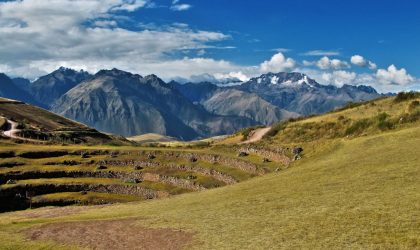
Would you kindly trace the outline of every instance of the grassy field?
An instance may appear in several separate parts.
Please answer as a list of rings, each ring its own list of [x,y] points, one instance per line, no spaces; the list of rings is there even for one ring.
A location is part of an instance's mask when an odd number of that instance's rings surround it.
[[[92,207],[47,208],[0,214],[0,249],[72,249],[80,247],[100,247],[99,235],[91,225],[109,225],[105,233],[114,244],[129,242],[132,237],[123,237],[118,241],[114,241],[118,235],[131,235],[136,231],[138,236],[159,230],[171,230],[174,242],[181,238],[185,241],[182,247],[202,249],[420,249],[420,124],[417,120],[407,123],[396,123],[393,128],[382,130],[376,123],[367,127],[360,133],[349,136],[340,133],[347,131],[345,126],[334,136],[324,128],[325,122],[336,121],[340,115],[351,118],[351,123],[361,119],[376,119],[378,113],[387,112],[391,121],[404,115],[415,113],[417,108],[409,109],[412,100],[395,103],[390,97],[367,107],[362,106],[291,123],[290,130],[282,130],[276,135],[260,142],[259,146],[274,147],[285,144],[289,146],[298,145],[304,148],[303,159],[280,171],[253,178],[244,178],[243,182],[214,189],[182,194],[165,199]],[[235,150],[230,147],[217,146],[213,148],[213,152],[235,157]],[[307,123],[314,123],[303,135],[295,132]],[[312,131],[323,131],[324,138],[312,137]],[[251,155],[249,161],[260,162],[261,158]],[[84,231],[80,233],[70,230],[81,226]],[[191,241],[181,237],[181,233],[192,236]],[[121,223],[127,227],[112,227],[116,223]],[[362,110],[367,110],[364,116],[359,116]],[[223,168],[228,166],[213,166]]]

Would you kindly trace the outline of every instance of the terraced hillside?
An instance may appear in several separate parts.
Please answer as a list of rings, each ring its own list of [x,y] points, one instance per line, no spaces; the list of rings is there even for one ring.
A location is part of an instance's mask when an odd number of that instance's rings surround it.
[[[68,143],[72,144],[89,143],[96,144],[101,143],[124,144],[129,143],[123,138],[101,133],[94,129],[90,128],[85,125],[65,118],[45,110],[19,101],[2,98],[0,98],[0,132],[11,128],[13,123],[17,125],[13,134],[12,138],[21,140],[22,141],[29,141],[43,143]]]
[[[80,148],[73,147],[17,145],[4,144],[0,153],[0,196],[2,200],[0,207],[3,211],[50,205],[89,204],[101,204],[160,198],[178,194],[214,188],[232,184],[288,166],[288,161],[281,162],[275,159],[271,161],[255,154],[245,152],[245,150],[237,147],[225,148],[214,148],[210,150],[195,150],[139,148],[126,147],[122,149],[117,147],[111,148],[92,147]]]
[[[351,105],[344,109],[324,115],[278,124],[260,141],[250,144],[238,144],[244,135],[238,134],[205,148],[76,147],[72,146],[54,148],[66,151],[68,155],[54,157],[55,162],[70,160],[84,162],[74,166],[44,165],[53,158],[26,159],[24,152],[43,149],[2,144],[3,150],[14,151],[1,162],[11,161],[27,163],[21,166],[13,166],[14,170],[27,166],[28,171],[43,171],[48,168],[74,168],[87,169],[96,174],[81,177],[57,176],[43,177],[43,184],[49,178],[49,185],[80,185],[80,181],[95,188],[98,180],[105,187],[122,185],[161,192],[162,196],[183,193],[170,198],[129,203],[85,207],[45,208],[0,214],[0,248],[59,249],[83,248],[98,249],[123,249],[139,247],[154,249],[390,249],[417,249],[420,245],[420,181],[420,104],[420,96],[416,94],[401,94],[394,98],[387,98],[358,105]],[[60,190],[50,194],[35,193],[34,204],[44,198],[45,203],[66,198],[83,202],[102,199],[132,201],[125,193],[106,194],[94,189],[72,192]],[[2,190],[19,190],[18,186],[32,187],[38,180],[31,178],[16,178],[16,183],[2,184]],[[140,174],[135,184],[130,176],[109,178],[99,175],[108,171]],[[170,177],[186,181],[192,186],[163,183]],[[94,150],[103,153],[88,152],[89,158],[82,158],[82,151]],[[160,175],[159,179],[143,179],[147,174]],[[170,189],[160,188],[164,185],[172,185]],[[217,186],[225,186],[208,190]]]

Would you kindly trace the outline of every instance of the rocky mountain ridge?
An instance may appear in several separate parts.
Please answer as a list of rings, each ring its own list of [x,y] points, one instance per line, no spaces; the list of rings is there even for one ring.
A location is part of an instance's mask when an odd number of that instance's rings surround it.
[[[154,74],[145,77],[116,69],[99,71],[94,76],[86,72],[63,68],[59,69],[30,83],[24,79],[11,79],[4,75],[0,83],[0,94],[5,97],[21,100],[44,107],[64,116],[86,124],[102,131],[129,136],[147,133],[157,133],[171,136],[186,140],[198,138],[232,133],[241,128],[259,124],[267,125],[296,116],[323,113],[340,107],[350,102],[366,101],[381,96],[373,88],[366,86],[357,86],[345,85],[341,88],[330,85],[321,85],[303,73],[267,73],[238,85],[221,86],[210,82],[180,84],[174,81],[166,83]]]

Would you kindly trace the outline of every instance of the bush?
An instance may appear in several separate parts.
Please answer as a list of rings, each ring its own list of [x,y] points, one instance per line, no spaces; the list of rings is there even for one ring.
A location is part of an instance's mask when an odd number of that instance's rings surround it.
[[[371,120],[367,119],[360,119],[362,120],[355,121],[351,126],[346,129],[345,134],[348,135],[355,135],[363,133],[366,129],[370,127],[372,123]]]
[[[394,124],[388,120],[389,115],[388,114],[384,112],[385,113],[378,114],[377,118],[376,116],[377,123],[377,127],[381,130],[385,130],[392,129],[394,126]]]
[[[402,92],[398,93],[394,100],[395,103],[406,101],[412,99],[420,98],[420,93],[418,92],[410,91],[412,92]]]
[[[260,125],[258,126],[250,127],[241,129],[238,133],[242,135],[242,141],[248,140],[247,139],[250,133],[254,130],[259,128],[263,128],[265,126]]]
[[[420,110],[418,110],[416,111],[411,113],[407,113],[400,117],[399,123],[412,123],[417,121],[420,120]]]
[[[420,106],[420,102],[416,100],[414,101],[412,101],[409,106],[408,108],[409,112],[411,112],[416,109],[416,108]]]
[[[272,126],[270,130],[265,134],[263,138],[268,138],[276,136],[280,131],[285,129],[286,128],[288,123],[286,122],[281,122],[283,123],[278,123]]]

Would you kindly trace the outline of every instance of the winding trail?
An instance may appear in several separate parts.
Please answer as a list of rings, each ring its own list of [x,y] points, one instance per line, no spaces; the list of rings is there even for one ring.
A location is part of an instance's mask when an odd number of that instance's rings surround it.
[[[15,122],[7,119],[5,120],[7,121],[6,130],[2,133],[6,136],[12,138],[21,139],[21,138],[15,135],[15,134],[21,130],[17,129],[18,125],[19,124]]]
[[[29,141],[38,142],[38,140],[30,139],[18,136],[16,134],[22,130],[18,129],[17,130],[18,124],[18,123],[3,117],[7,122],[6,129],[7,130],[3,131],[3,135],[10,138],[22,140]]]
[[[271,127],[267,127],[265,128],[261,128],[253,130],[250,134],[249,138],[245,141],[244,141],[239,144],[247,144],[251,143],[256,142],[262,139],[262,138],[266,133],[270,131]]]

